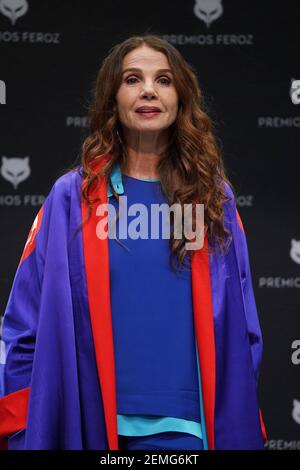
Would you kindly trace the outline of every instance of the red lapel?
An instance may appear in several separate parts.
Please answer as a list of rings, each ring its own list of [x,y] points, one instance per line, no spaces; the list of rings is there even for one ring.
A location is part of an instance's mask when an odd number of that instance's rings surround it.
[[[113,339],[111,313],[109,267],[108,238],[102,240],[96,236],[96,227],[101,219],[95,213],[100,200],[92,205],[92,211],[89,221],[83,225],[83,241],[89,305],[99,380],[102,394],[109,450],[118,450],[117,417],[115,371]],[[204,406],[204,410],[209,449],[214,449],[214,415],[215,393],[215,354],[214,331],[211,288],[210,281],[209,256],[201,250],[197,250],[191,261],[192,277],[192,289],[196,338],[198,348]],[[107,186],[104,177],[100,189],[94,184],[90,194],[91,200],[100,196],[102,204],[107,202]],[[98,172],[102,166],[106,164],[111,155],[110,152],[100,159],[92,162],[93,170]],[[82,220],[86,219],[88,211],[86,205],[82,203]],[[204,247],[208,246],[207,240],[205,236]]]
[[[113,340],[111,313],[108,244],[108,238],[102,240],[96,236],[96,229],[97,223],[101,220],[96,214],[96,209],[100,201],[98,201],[92,205],[92,211],[89,221],[83,225],[83,240],[88,296],[90,313],[99,380],[102,394],[109,450],[118,450],[117,416],[116,397],[115,370]],[[101,186],[97,191],[95,183],[90,194],[91,199],[100,196],[102,204],[107,202],[107,191],[105,179],[103,178]],[[95,165],[95,171],[99,171],[102,165],[108,161],[106,156]],[[86,219],[88,211],[86,204],[82,204],[82,221]]]
[[[200,250],[196,250],[195,254],[191,259],[193,305],[195,329],[199,358],[202,388],[204,411],[209,450],[214,450],[214,417],[215,395],[216,372],[215,359],[215,350],[214,329],[211,286],[210,281],[210,273],[209,256],[207,252],[208,244],[207,236],[204,237],[204,247],[206,251]]]

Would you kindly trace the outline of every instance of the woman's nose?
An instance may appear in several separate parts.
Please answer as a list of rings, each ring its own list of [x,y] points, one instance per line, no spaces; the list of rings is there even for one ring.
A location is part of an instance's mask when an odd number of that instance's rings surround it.
[[[149,95],[155,96],[157,95],[157,91],[156,91],[154,83],[150,82],[147,83],[143,85],[145,86],[142,87],[141,94],[142,96]]]

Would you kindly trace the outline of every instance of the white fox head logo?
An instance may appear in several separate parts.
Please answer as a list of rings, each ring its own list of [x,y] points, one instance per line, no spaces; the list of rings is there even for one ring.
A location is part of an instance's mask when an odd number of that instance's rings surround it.
[[[2,177],[13,184],[14,189],[17,189],[18,184],[28,178],[31,172],[29,164],[29,157],[21,158],[8,158],[4,156],[2,158],[2,163],[0,171]]]
[[[212,22],[219,18],[223,12],[223,7],[221,1],[223,0],[196,0],[194,7],[194,12],[197,17],[201,20],[205,22],[208,29]]]
[[[299,401],[295,399],[293,401],[293,405],[292,416],[294,420],[297,424],[300,424],[300,401]]]
[[[291,79],[290,96],[293,104],[300,104],[300,80],[297,80],[293,78]]]
[[[2,80],[0,80],[0,104],[6,104],[6,85],[4,81]]]
[[[298,241],[294,239],[292,239],[291,242],[290,255],[292,260],[297,263],[300,264],[300,240]]]
[[[27,0],[0,0],[0,11],[2,14],[10,19],[13,25],[14,25],[17,19],[22,16],[27,12],[28,8],[28,4]]]

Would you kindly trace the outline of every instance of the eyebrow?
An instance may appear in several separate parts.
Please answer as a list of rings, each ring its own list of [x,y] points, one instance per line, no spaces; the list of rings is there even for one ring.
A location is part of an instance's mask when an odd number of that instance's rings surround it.
[[[138,68],[133,67],[131,68],[127,68],[122,71],[122,75],[127,72],[130,71],[138,72],[142,72],[142,70]],[[172,74],[172,71],[171,70],[167,68],[162,68],[164,69],[159,69],[155,72],[160,73],[164,73],[168,72]]]

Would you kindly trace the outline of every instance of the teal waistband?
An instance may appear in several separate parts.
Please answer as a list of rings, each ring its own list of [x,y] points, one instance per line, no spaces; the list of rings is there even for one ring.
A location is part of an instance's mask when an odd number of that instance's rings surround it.
[[[117,414],[118,430],[118,435],[137,436],[149,435],[158,433],[171,431],[184,432],[194,435],[201,439],[202,439],[201,423],[180,418],[170,417],[157,417],[138,415],[129,415]]]

